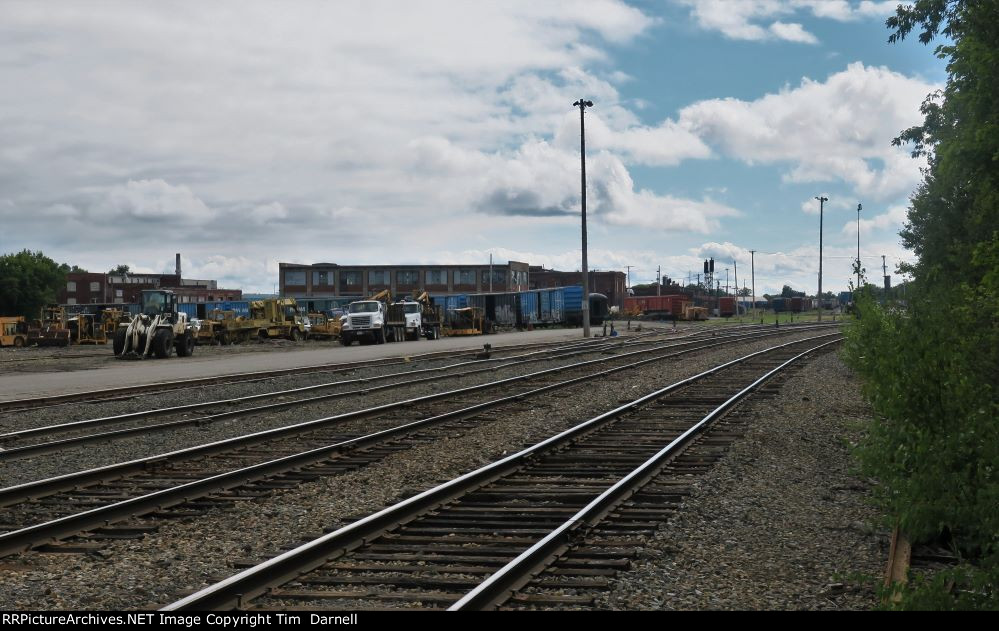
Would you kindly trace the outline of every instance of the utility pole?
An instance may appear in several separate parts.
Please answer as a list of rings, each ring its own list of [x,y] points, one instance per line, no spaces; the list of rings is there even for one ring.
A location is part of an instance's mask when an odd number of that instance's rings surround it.
[[[887,257],[882,254],[883,264],[883,271],[884,293],[884,300],[886,301],[888,297],[889,283],[889,278],[887,274],[885,258]]]
[[[657,266],[657,296],[661,296],[661,266]]]
[[[753,308],[754,318],[755,316],[755,302],[756,304],[755,295],[755,250],[751,250],[751,272],[752,280]]]
[[[858,203],[857,208],[857,213],[858,217],[857,222],[857,280],[855,291],[860,291],[860,271],[861,267],[860,244],[860,213],[862,209],[862,204]]]
[[[822,196],[814,198],[820,201],[820,245],[819,262],[818,285],[819,302],[818,307],[818,321],[822,322],[822,250],[823,228],[823,218],[824,202],[829,200],[827,197]]]
[[[726,286],[725,295],[728,296],[729,292],[729,276],[728,271],[729,273],[729,268],[725,268],[726,274]]]
[[[737,261],[733,260],[734,282],[734,286],[736,290],[736,295],[738,298],[738,282],[737,265]],[[738,299],[737,302],[738,304]]]
[[[493,291],[493,256],[490,252],[489,273],[489,292],[492,293]]]
[[[584,121],[585,107],[593,107],[593,102],[581,99],[573,103],[573,107],[579,107],[580,111],[581,145],[581,215],[582,237],[582,270],[583,284],[582,313],[584,338],[590,338],[589,284],[588,279],[587,252],[586,209],[586,185],[585,162],[585,125]]]
[[[631,287],[630,280],[630,269],[636,266],[626,265],[627,273],[627,285],[629,289]]]

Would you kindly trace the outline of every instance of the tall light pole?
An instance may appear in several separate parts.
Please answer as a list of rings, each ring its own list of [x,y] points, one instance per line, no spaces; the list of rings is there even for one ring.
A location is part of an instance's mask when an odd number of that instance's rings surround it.
[[[860,248],[860,213],[862,209],[862,204],[858,203],[857,208],[858,221],[857,248],[857,282],[856,286],[855,291],[860,291],[860,271],[861,267]]]
[[[751,270],[753,302],[753,313],[755,318],[755,309],[756,311],[755,302],[756,302],[755,297],[756,297],[755,292],[755,250],[751,250]]]
[[[583,282],[582,315],[585,339],[590,337],[590,321],[587,252],[586,207],[586,185],[585,162],[585,127],[584,118],[585,108],[594,106],[592,101],[581,99],[573,103],[573,107],[579,107],[580,111],[581,141],[581,208],[582,242],[582,272]]]
[[[823,218],[824,202],[829,200],[827,197],[822,196],[814,198],[820,201],[820,244],[819,263],[818,286],[818,321],[822,322],[822,254],[823,232]]]

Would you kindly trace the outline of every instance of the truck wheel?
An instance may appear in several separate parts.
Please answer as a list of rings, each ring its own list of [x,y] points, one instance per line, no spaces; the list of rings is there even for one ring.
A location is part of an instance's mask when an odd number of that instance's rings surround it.
[[[155,332],[152,345],[155,356],[159,359],[168,358],[173,350],[173,332],[168,329],[160,329]]]
[[[386,340],[386,335],[384,329],[380,329],[375,332],[375,344],[384,344]]]
[[[195,343],[193,336],[188,333],[181,337],[176,344],[176,349],[178,357],[187,357],[193,354]]]
[[[342,335],[340,341],[342,346],[348,347],[351,346],[351,345],[353,341],[352,337],[346,335]]]
[[[115,333],[113,341],[113,352],[115,356],[121,355],[124,351],[126,343],[126,328],[119,328]]]

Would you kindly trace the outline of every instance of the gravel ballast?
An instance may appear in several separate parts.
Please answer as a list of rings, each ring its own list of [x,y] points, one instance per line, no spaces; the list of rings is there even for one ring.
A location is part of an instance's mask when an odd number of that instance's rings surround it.
[[[597,607],[614,609],[865,610],[878,605],[871,584],[860,579],[860,575],[877,576],[884,570],[886,533],[876,533],[868,526],[878,518],[875,510],[867,501],[870,486],[851,471],[850,449],[859,437],[861,425],[871,414],[860,393],[860,384],[834,353],[826,353],[787,380],[776,398],[750,403],[754,419],[746,436],[735,442],[723,460],[693,484],[694,493],[648,545],[631,571],[618,576],[613,590],[597,599]]]
[[[433,442],[399,452],[353,473],[327,478],[253,502],[241,502],[229,509],[215,509],[203,517],[163,522],[158,532],[142,540],[115,541],[97,553],[64,555],[29,553],[0,561],[0,609],[132,609],[169,602],[182,593],[233,573],[231,561],[240,558],[264,559],[328,528],[340,526],[346,517],[363,515],[509,453],[619,404],[621,400],[645,393],[721,361],[753,350],[753,345],[715,351],[627,373],[598,383],[590,383],[547,400],[545,406],[504,415],[468,430],[438,429]],[[642,600],[643,588],[621,591],[624,585],[653,585],[650,593],[663,593],[645,578],[623,578],[602,606],[622,608],[660,608],[654,598]],[[831,389],[831,375],[822,375],[821,388]],[[858,517],[846,521],[846,528],[864,519]],[[831,374],[836,380],[849,377],[843,372]],[[840,492],[833,492],[836,503]]]

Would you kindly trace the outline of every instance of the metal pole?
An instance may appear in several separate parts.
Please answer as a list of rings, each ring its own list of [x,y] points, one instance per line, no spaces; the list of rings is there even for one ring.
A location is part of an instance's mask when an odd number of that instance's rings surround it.
[[[756,303],[755,296],[755,250],[751,250],[751,267],[753,303],[753,312],[755,318],[755,301]]]
[[[584,329],[583,333],[585,338],[590,337],[589,285],[588,279],[586,215],[586,185],[585,162],[585,127],[584,118],[585,108],[594,106],[592,101],[580,99],[572,105],[580,107],[581,149],[581,216],[582,238],[582,267],[583,293],[581,309]]]
[[[492,293],[493,291],[493,257],[490,252],[489,273],[489,292]]]
[[[657,296],[661,296],[661,266],[657,266]]]
[[[862,209],[862,204],[858,203],[857,208],[858,221],[857,222],[858,227],[857,242],[857,282],[856,286],[855,291],[860,291],[860,271],[861,267],[860,246],[860,213]]]
[[[818,286],[819,301],[818,306],[818,321],[822,322],[822,255],[823,233],[823,218],[824,202],[829,200],[827,197],[822,196],[815,198],[820,201],[820,244],[819,263]]]

